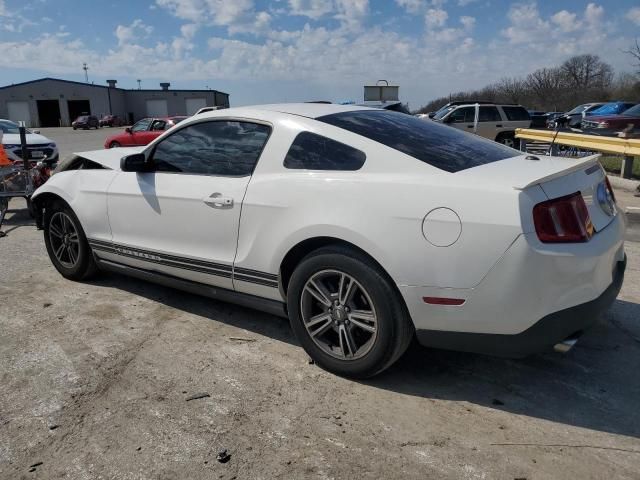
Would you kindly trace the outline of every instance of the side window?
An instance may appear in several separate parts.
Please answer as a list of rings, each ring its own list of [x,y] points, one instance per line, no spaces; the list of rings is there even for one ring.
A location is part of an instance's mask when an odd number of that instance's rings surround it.
[[[481,106],[479,109],[479,122],[500,122],[501,118],[500,114],[497,108],[493,106]]]
[[[251,175],[271,131],[270,127],[263,125],[246,122],[230,121],[215,121],[193,124],[177,131],[157,144],[152,156],[156,172],[177,172],[193,174],[224,176],[242,176]]]
[[[166,129],[167,122],[163,120],[156,120],[152,122],[151,130],[154,131],[161,131]]]
[[[459,108],[452,112],[449,118],[450,123],[466,123],[474,121],[475,113],[475,107],[462,107],[464,108]]]
[[[133,133],[134,132],[146,131],[148,128],[151,121],[150,119],[142,119],[133,125],[131,129]]]
[[[347,145],[322,136],[309,132],[301,132],[295,138],[284,160],[284,167],[291,169],[326,170],[353,171],[360,169],[364,164],[366,157],[363,152]]]
[[[502,108],[506,116],[509,121],[526,121],[530,120],[529,113],[523,107],[513,106],[503,106]]]

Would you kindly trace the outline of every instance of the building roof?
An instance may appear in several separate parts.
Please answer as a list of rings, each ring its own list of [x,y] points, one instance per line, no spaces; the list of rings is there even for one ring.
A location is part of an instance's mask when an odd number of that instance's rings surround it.
[[[106,89],[111,88],[106,85],[101,85],[61,79],[49,77],[45,77],[43,78],[37,79],[19,83],[4,86],[0,86],[0,90],[11,88],[13,87],[27,85],[45,81],[51,81],[69,84],[93,87]],[[126,89],[118,87],[115,87],[111,90],[131,91],[154,92],[172,91],[173,92],[203,92],[222,93],[220,94],[229,95],[227,93],[216,90],[198,89],[175,89],[171,90],[155,89]]]

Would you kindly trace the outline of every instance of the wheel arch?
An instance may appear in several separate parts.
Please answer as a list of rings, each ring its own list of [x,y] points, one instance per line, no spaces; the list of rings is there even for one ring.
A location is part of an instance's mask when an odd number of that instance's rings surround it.
[[[383,265],[372,255],[362,248],[355,244],[340,238],[328,236],[317,236],[308,238],[299,242],[288,250],[280,263],[279,274],[282,291],[286,299],[289,281],[296,267],[307,255],[319,249],[332,246],[350,249],[365,257],[374,263],[380,270],[400,296],[402,298],[395,282]]]
[[[40,230],[44,228],[44,217],[46,209],[55,202],[60,202],[71,208],[67,200],[57,193],[50,191],[47,191],[40,193],[36,196],[31,198],[31,201],[34,207],[35,218],[37,227]]]

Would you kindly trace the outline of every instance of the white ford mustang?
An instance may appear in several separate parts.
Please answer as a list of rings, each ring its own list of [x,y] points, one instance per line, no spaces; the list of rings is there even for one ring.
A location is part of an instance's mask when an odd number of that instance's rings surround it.
[[[366,378],[385,369],[401,356],[414,336],[426,346],[519,357],[562,343],[571,344],[613,301],[621,287],[626,261],[623,245],[624,218],[617,213],[614,196],[596,157],[577,159],[531,156],[464,132],[396,112],[325,104],[295,104],[235,108],[205,113],[183,121],[146,147],[78,153],[33,196],[50,259],[62,276],[81,281],[98,270],[110,270],[289,317],[296,336],[309,355],[322,367],[342,375]]]

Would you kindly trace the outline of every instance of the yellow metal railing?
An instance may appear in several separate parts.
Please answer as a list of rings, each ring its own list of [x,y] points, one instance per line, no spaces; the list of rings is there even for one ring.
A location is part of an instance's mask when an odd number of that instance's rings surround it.
[[[627,156],[640,156],[640,139],[634,139],[588,135],[564,132],[556,132],[551,130],[519,129],[516,129],[516,137],[524,140],[535,141],[550,143],[554,140],[554,144],[572,146],[587,150]]]

